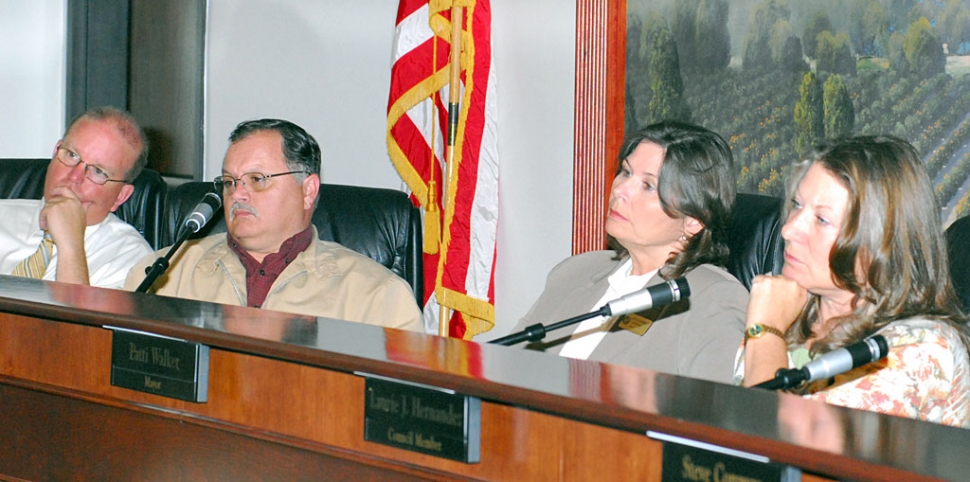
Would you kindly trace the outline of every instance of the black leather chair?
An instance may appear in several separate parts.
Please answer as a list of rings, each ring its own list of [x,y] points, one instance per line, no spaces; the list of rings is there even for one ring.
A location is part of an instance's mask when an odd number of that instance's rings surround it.
[[[404,192],[387,189],[330,184],[321,184],[319,202],[311,222],[317,227],[320,239],[335,242],[371,258],[397,274],[410,284],[420,307],[423,303],[422,231],[419,211]],[[170,189],[167,198],[163,233],[165,247],[175,242],[178,230],[187,216],[208,192],[214,192],[215,188],[211,182],[189,182]],[[223,213],[220,209],[207,224],[190,238],[197,238],[226,231]]]
[[[423,300],[422,231],[419,212],[403,192],[385,189],[328,184],[322,184],[318,208],[312,220],[322,239],[337,242],[371,258],[398,274],[410,284],[420,305]],[[727,269],[748,288],[754,276],[766,273],[779,273],[783,264],[783,243],[780,235],[782,199],[754,194],[739,194],[728,242],[731,252]],[[214,190],[211,182],[189,182],[170,188],[157,172],[146,168],[134,183],[135,192],[115,213],[138,230],[156,250],[174,244],[177,229],[206,193]],[[0,199],[17,198],[38,199],[42,196],[44,179],[49,159],[1,159],[0,164]],[[209,224],[192,237],[200,237],[226,231],[221,209]]]
[[[164,203],[168,187],[163,178],[154,170],[144,169],[133,184],[134,191],[131,197],[116,210],[116,215],[136,228],[155,249],[162,246],[160,235],[160,221],[163,216]],[[47,166],[51,159],[1,159],[0,164],[0,199],[38,199],[42,198]]]
[[[959,219],[951,224],[946,230],[945,234],[948,248],[950,274],[959,298],[965,310],[970,310],[970,215]]]
[[[784,223],[782,219],[782,199],[775,197],[756,194],[739,193],[736,200],[734,218],[728,239],[730,253],[727,270],[750,290],[751,281],[757,274],[780,274],[784,261],[784,249],[781,228]]]
[[[420,306],[423,301],[422,234],[419,210],[413,206],[406,194],[396,190],[327,184],[322,184],[319,204],[312,221],[317,228],[321,239],[337,242],[375,260],[399,275],[411,285]],[[156,250],[174,244],[177,229],[206,193],[215,189],[211,182],[189,182],[171,188],[156,171],[145,169],[135,181],[133,194],[114,214],[135,227]],[[0,199],[38,199],[42,197],[46,170],[51,159],[0,159]],[[198,237],[226,231],[221,209],[204,229],[193,236]]]

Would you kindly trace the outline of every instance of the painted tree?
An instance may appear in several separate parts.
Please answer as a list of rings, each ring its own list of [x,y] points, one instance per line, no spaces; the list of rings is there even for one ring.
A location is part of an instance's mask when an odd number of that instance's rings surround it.
[[[787,20],[779,20],[772,26],[770,38],[771,53],[773,62],[778,65],[784,62],[785,48],[788,39],[794,36],[794,30],[791,25]]]
[[[696,43],[696,22],[699,0],[680,0],[674,2],[668,15],[670,33],[676,45],[681,61],[681,67],[684,72],[693,72],[696,60],[696,54],[701,47]]]
[[[626,60],[625,98],[625,133],[629,133],[637,130],[641,124],[638,114],[649,101],[649,72],[648,65],[643,52],[643,38],[642,33],[644,29],[643,22],[640,17],[632,17],[627,23]]]
[[[655,122],[665,119],[672,119],[690,121],[690,110],[683,96],[683,81],[681,75],[677,47],[668,28],[664,26],[655,30],[651,43],[651,48],[649,56],[649,70],[651,97],[649,104],[649,122]]]
[[[626,106],[625,120],[627,132],[633,131],[649,123],[651,118],[649,109],[653,94],[651,87],[651,77],[650,68],[655,39],[660,31],[666,28],[666,22],[660,14],[654,13],[641,20],[638,16],[629,21],[627,27]]]
[[[943,39],[948,45],[949,54],[954,55],[965,55],[970,53],[970,11],[966,8],[961,0],[947,0],[940,27],[943,33]]]
[[[810,72],[804,75],[799,89],[800,99],[796,104],[794,110],[795,134],[795,149],[798,156],[805,156],[810,150],[824,135],[824,124],[823,91],[814,73]]]
[[[805,55],[810,58],[815,59],[816,55],[817,40],[818,34],[824,31],[833,31],[831,21],[827,13],[823,11],[818,11],[814,13],[803,31],[802,39],[802,44]]]
[[[940,41],[926,17],[922,17],[907,28],[903,49],[909,62],[912,72],[922,78],[929,78],[945,71],[946,58]]]
[[[851,40],[853,49],[860,55],[882,55],[885,51],[889,21],[889,15],[879,0],[857,0],[852,4],[849,19],[848,34]]]
[[[790,11],[786,0],[766,0],[752,11],[751,28],[746,40],[742,60],[742,65],[745,70],[765,70],[774,68],[775,64],[773,60],[771,44],[772,32],[777,22],[782,21],[788,21],[790,17]]]
[[[905,31],[910,24],[919,18],[918,13],[918,7],[922,0],[888,0],[889,5],[887,10],[889,14],[889,25],[888,30],[892,32],[898,32]]]
[[[855,56],[851,52],[850,40],[847,34],[841,32],[832,36],[831,32],[823,31],[818,36],[816,71],[820,74],[824,72],[848,75],[853,75],[857,73]]]
[[[824,132],[825,138],[830,139],[851,135],[854,125],[854,109],[849,92],[840,75],[835,74],[828,77],[824,84],[823,91],[824,119]]]
[[[783,71],[788,72],[801,74],[809,70],[811,66],[804,60],[803,53],[803,48],[801,40],[796,36],[790,36],[785,42],[779,62],[779,66]]]
[[[889,52],[890,70],[900,75],[906,75],[912,70],[904,49],[905,37],[897,31],[891,34],[889,41]]]
[[[696,28],[695,33],[696,39],[695,45],[699,47],[695,51],[697,71],[710,72],[722,70],[728,67],[731,58],[730,49],[731,41],[728,26],[729,3],[725,0],[700,0],[697,12]]]

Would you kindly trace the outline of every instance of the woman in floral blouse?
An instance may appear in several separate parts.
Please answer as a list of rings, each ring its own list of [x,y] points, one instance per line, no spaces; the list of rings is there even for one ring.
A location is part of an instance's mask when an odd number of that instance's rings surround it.
[[[855,137],[822,146],[807,160],[796,166],[789,192],[788,219],[781,232],[786,242],[784,270],[780,276],[759,276],[753,282],[746,320],[746,339],[736,367],[737,378],[747,387],[773,378],[778,368],[799,367],[816,356],[881,333],[891,347],[887,357],[830,379],[820,380],[794,390],[816,399],[843,406],[970,428],[970,359],[967,352],[970,336],[949,278],[946,249],[933,189],[915,150],[906,142],[892,137]]]

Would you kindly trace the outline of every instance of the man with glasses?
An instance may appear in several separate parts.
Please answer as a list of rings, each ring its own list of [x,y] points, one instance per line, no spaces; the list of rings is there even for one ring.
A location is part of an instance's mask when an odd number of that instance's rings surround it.
[[[222,195],[227,232],[187,241],[175,256],[168,270],[152,285],[156,294],[359,322],[422,332],[421,313],[406,282],[373,260],[334,243],[320,240],[311,219],[319,196],[321,155],[317,141],[299,126],[285,120],[263,119],[243,122],[231,133],[221,175],[214,179],[216,190]],[[168,252],[166,248],[141,260],[130,272],[125,287],[133,291],[145,278],[145,268]]]
[[[57,142],[46,172],[43,200],[10,199],[0,201],[0,212],[4,216],[0,228],[0,273],[26,277],[105,287],[120,288],[130,267],[139,259],[151,252],[151,247],[136,229],[112,214],[134,191],[132,183],[147,163],[147,142],[140,127],[129,113],[110,107],[102,107],[87,111],[72,121],[62,139]]]

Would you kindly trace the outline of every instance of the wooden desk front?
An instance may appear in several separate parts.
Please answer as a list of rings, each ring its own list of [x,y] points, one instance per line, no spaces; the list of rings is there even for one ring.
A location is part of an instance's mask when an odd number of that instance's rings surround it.
[[[761,455],[805,470],[803,479],[908,480],[931,478],[956,480],[970,478],[970,431],[831,406],[793,396],[729,386],[634,369],[331,320],[0,276],[0,474],[27,480],[275,480],[326,479],[659,480],[662,444],[644,434],[655,431]],[[367,373],[451,389],[481,398],[481,462],[471,465],[363,441],[364,379],[357,373]],[[210,347],[209,401],[199,405],[109,385],[111,331],[106,326],[122,327],[203,343]]]

